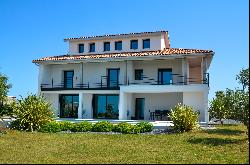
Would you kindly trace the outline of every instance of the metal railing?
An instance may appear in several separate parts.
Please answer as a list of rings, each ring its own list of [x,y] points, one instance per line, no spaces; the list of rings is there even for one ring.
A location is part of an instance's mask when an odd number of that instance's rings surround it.
[[[63,81],[59,83],[54,83],[53,79],[52,79],[50,84],[41,84],[40,86],[42,91],[46,91],[67,90],[118,90],[120,89],[120,85],[178,85],[199,84],[207,84],[209,87],[209,73],[205,73],[203,74],[203,78],[204,79],[200,80],[196,78],[189,77],[189,78],[185,75],[171,73],[171,79],[168,81],[161,81],[158,79],[152,78],[145,75],[142,76],[143,80],[135,80],[131,81],[128,79],[127,83],[119,83],[119,81],[115,80],[111,80],[106,76],[101,76],[101,77],[99,82],[90,82],[84,83],[72,84],[72,87],[67,87]]]

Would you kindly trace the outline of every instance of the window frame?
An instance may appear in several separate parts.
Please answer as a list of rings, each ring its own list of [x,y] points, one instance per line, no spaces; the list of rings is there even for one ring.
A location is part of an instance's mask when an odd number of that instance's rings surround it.
[[[106,42],[104,42],[103,45],[103,51],[106,52],[111,50],[110,47],[110,42],[108,41]],[[109,50],[105,50],[105,44],[109,43],[107,44],[109,44]]]
[[[95,52],[95,43],[89,43],[89,52]],[[91,46],[94,45],[94,51],[91,51]]]
[[[133,39],[135,40],[130,40],[130,49],[136,50],[137,48],[138,50],[138,39]],[[136,42],[135,41],[137,42],[137,47],[136,48],[132,48],[132,42]]]
[[[173,85],[173,69],[171,68],[159,68],[158,71],[158,84],[161,85]],[[170,79],[168,83],[164,83],[164,79],[162,78],[164,78],[163,74],[164,72],[168,72],[172,75],[170,75]]]
[[[151,45],[150,44],[150,39],[149,38],[147,39],[143,39],[142,44],[142,48],[145,49],[150,49]],[[149,43],[149,47],[145,47],[144,44],[145,40],[146,42],[148,39]]]
[[[134,72],[135,76],[134,79],[137,80],[143,80],[143,69],[135,69]],[[140,79],[136,79],[138,78],[136,73],[139,72],[140,72],[141,76]]]
[[[78,53],[85,53],[84,52],[84,44],[78,44]],[[81,52],[80,49],[81,45],[83,47],[83,51]]]
[[[115,50],[117,51],[121,51],[122,49],[122,41],[115,41]],[[121,49],[117,49],[117,44],[120,43],[121,43]]]

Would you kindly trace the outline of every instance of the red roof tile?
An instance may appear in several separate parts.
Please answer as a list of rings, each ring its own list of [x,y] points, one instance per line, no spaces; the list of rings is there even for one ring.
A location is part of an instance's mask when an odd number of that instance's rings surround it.
[[[36,63],[38,63],[42,61],[54,61],[71,60],[88,59],[92,59],[111,58],[117,58],[132,57],[136,57],[155,56],[173,55],[192,54],[199,54],[208,53],[212,54],[215,53],[211,50],[190,49],[177,48],[166,48],[162,50],[152,51],[148,51],[134,52],[130,52],[112,53],[99,54],[83,55],[66,55],[56,56],[46,57],[39,59],[34,60],[31,62]]]

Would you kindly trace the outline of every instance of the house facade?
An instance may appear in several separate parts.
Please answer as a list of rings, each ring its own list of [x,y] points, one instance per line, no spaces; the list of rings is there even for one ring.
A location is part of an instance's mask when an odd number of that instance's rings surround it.
[[[64,55],[46,57],[34,60],[32,61],[39,66],[39,70],[38,85],[39,93],[44,95],[46,99],[52,103],[54,109],[54,113],[60,118],[98,119],[141,120],[147,120],[152,119],[152,114],[160,110],[170,110],[179,103],[189,105],[200,112],[200,116],[199,120],[203,122],[208,122],[208,105],[209,77],[208,70],[214,54],[212,50],[189,49],[177,48],[171,48],[168,33],[167,31],[159,31],[155,32],[149,32],[109,35],[85,37],[63,39],[70,44],[68,54]]]

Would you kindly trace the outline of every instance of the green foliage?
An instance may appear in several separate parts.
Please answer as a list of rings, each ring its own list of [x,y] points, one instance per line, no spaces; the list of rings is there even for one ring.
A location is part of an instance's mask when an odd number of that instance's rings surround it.
[[[126,134],[135,134],[147,132],[151,132],[153,129],[153,125],[150,123],[146,122],[142,122],[135,124],[137,125],[132,125],[126,122],[122,122],[116,125],[114,125],[113,130],[115,132],[120,132]]]
[[[53,113],[52,109],[51,104],[47,102],[43,96],[37,96],[32,94],[23,99],[21,96],[21,99],[17,101],[17,103],[13,105],[14,113],[17,117],[15,124],[17,124],[19,129],[28,131],[32,131],[40,129],[41,126],[46,123],[52,121]]]
[[[8,84],[8,77],[1,73],[0,74],[0,109],[6,99],[7,95],[7,94],[9,90],[12,86],[11,84]]]
[[[246,87],[249,92],[249,68],[245,69],[242,69],[238,75],[236,77],[236,81],[237,79],[239,83],[243,86],[243,91],[244,89],[245,91]]]
[[[229,89],[226,93],[222,91],[217,91],[215,97],[210,103],[209,114],[210,112],[210,117],[213,118],[219,119],[221,122],[222,125],[223,123],[222,119],[226,119],[230,118],[231,114],[231,107],[232,101],[230,100],[232,97],[232,91],[230,90]]]
[[[136,126],[140,128],[140,132],[142,133],[147,132],[151,132],[153,129],[153,124],[152,124],[148,122],[139,122],[141,123],[137,123]]]
[[[13,115],[13,109],[11,105],[5,104],[1,106],[0,107],[0,118],[1,116],[10,115],[10,116]]]
[[[66,121],[58,123],[60,124],[61,131],[67,131],[72,129],[73,126],[74,128],[74,124],[68,121]]]
[[[111,132],[113,128],[113,124],[107,121],[100,121],[102,122],[98,122],[93,125],[92,130],[92,131],[97,132]]]
[[[122,123],[118,123],[117,125],[114,125],[113,130],[114,132],[118,132],[125,133],[126,134],[132,132],[130,131],[131,129],[131,124],[130,124],[126,122],[120,122]]]
[[[88,122],[84,121],[86,122],[75,123],[73,126],[72,128],[71,126],[71,131],[74,132],[84,132],[91,131],[92,127],[92,123]]]
[[[226,89],[226,91],[225,92],[221,91],[216,92],[216,96],[210,103],[210,109],[209,107],[210,116],[219,119],[222,125],[223,123],[222,119],[231,119],[239,121],[243,123],[249,128],[249,95],[248,91]]]
[[[191,106],[183,105],[179,104],[175,106],[174,109],[171,110],[170,117],[173,122],[174,126],[174,129],[179,132],[186,132],[191,130],[195,128],[197,125],[199,115],[198,112],[194,112]]]
[[[242,122],[246,127],[247,125],[248,132],[249,130],[249,94],[248,92],[236,90],[234,93],[234,102],[231,109],[232,113],[231,118],[238,121]]]
[[[38,130],[41,132],[46,133],[54,133],[62,131],[61,130],[61,124],[59,122],[51,121],[53,122],[49,122],[41,126],[42,127]]]

